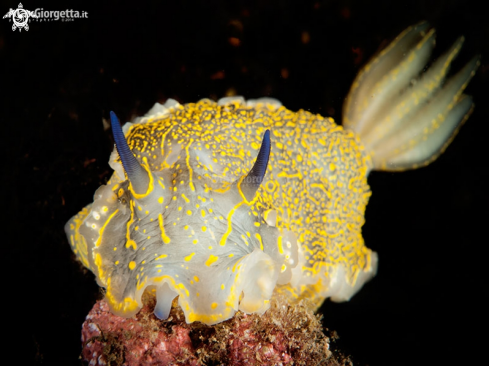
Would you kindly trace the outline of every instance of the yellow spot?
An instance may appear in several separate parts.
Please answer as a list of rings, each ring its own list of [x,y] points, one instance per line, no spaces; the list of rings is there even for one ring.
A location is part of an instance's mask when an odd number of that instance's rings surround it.
[[[121,262],[117,261],[116,260],[115,265],[117,265]]]
[[[192,215],[192,211],[191,210],[187,210],[187,215],[190,215],[188,216]]]
[[[206,226],[202,226],[202,230],[204,233],[207,229],[207,227]]]
[[[260,248],[263,252],[264,249],[262,239],[260,234],[258,233],[256,233],[255,236],[259,241],[260,243]]]
[[[186,230],[188,230],[189,226],[187,225],[185,225],[184,228]]]
[[[231,258],[235,255],[232,253],[227,256],[230,258]]]
[[[196,276],[194,276],[194,278],[195,282],[199,282],[201,280]]]
[[[192,253],[184,258],[186,262],[190,261],[195,254],[195,252]]]
[[[253,224],[257,227],[261,226],[260,225],[260,223],[258,222],[256,222]]]
[[[136,266],[136,262],[135,261],[131,261],[128,266],[130,270],[134,270]]]
[[[213,310],[217,308],[218,304],[214,302],[211,304],[211,307]]]
[[[161,233],[161,236],[164,243],[166,244],[170,243],[171,240],[166,234],[164,226],[163,217],[161,213],[158,216],[158,220]]]
[[[114,247],[113,250],[116,251],[117,249],[117,247]]]
[[[193,244],[197,244],[198,242],[197,238],[196,240],[195,238],[193,241]]]
[[[278,246],[279,252],[280,254],[284,254],[282,242],[283,237],[281,236],[279,236],[278,239]]]
[[[188,204],[190,201],[186,196],[186,195],[182,193],[181,195]]]
[[[221,284],[221,289],[224,290],[225,289],[225,285],[223,284]]]
[[[210,266],[220,258],[218,256],[210,255],[208,259],[205,263],[207,266]]]
[[[201,213],[202,217],[205,217],[206,213],[205,210],[202,210]]]
[[[167,257],[169,255],[163,254],[154,259],[156,260],[163,259]]]
[[[133,250],[136,250],[137,249],[137,245],[135,241],[131,239],[129,239],[126,243],[126,248],[128,248],[128,250],[131,246]]]
[[[161,204],[164,202],[164,198],[163,197],[159,197],[158,201],[160,205]]]
[[[211,246],[209,246],[208,249],[211,250],[214,248]]]

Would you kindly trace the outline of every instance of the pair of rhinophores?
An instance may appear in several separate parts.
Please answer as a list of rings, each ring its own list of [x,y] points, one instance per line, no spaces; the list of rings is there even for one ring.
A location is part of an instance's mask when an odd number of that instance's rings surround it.
[[[199,321],[214,324],[230,318],[238,311],[261,314],[267,310],[273,291],[284,294],[291,303],[308,298],[317,308],[328,297],[335,301],[346,301],[376,274],[377,254],[365,246],[361,233],[365,210],[370,194],[367,177],[371,170],[399,171],[427,165],[443,152],[473,108],[472,99],[462,93],[479,65],[478,57],[473,59],[451,77],[446,78],[450,64],[462,47],[463,37],[459,39],[423,73],[435,43],[435,31],[425,22],[407,29],[365,66],[354,81],[344,106],[342,127],[327,118],[304,111],[291,112],[275,100],[267,98],[246,101],[239,97],[223,98],[216,103],[206,99],[183,106],[171,99],[163,105],[157,104],[143,117],[121,127],[114,113],[110,113],[116,146],[109,160],[114,173],[108,182],[96,191],[93,201],[66,224],[65,230],[76,256],[96,275],[98,283],[106,289],[106,300],[115,314],[127,317],[135,315],[142,306],[141,297],[144,291],[154,291],[157,300],[155,314],[162,319],[166,319],[176,295],[188,322]]]

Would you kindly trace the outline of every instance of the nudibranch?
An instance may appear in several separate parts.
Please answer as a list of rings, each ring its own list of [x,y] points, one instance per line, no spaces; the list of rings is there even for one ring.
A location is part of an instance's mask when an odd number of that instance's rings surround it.
[[[141,297],[144,291],[154,291],[156,298],[155,314],[162,319],[167,318],[175,296],[188,321],[214,324],[230,318],[238,311],[261,314],[267,310],[273,291],[284,294],[291,303],[307,297],[316,308],[327,298],[337,301],[346,301],[376,274],[378,255],[366,247],[361,233],[365,209],[371,192],[366,178],[372,170],[394,171],[417,168],[432,162],[447,146],[473,108],[472,99],[462,93],[480,63],[475,57],[450,78],[446,78],[450,64],[462,46],[462,37],[424,72],[435,43],[435,31],[425,22],[407,29],[365,66],[355,80],[344,105],[342,127],[327,118],[304,111],[292,112],[271,98],[244,101],[242,97],[227,97],[216,102],[206,99],[183,105],[170,99],[163,105],[157,103],[146,115],[120,127],[116,114],[110,113],[115,144],[109,163],[114,171],[110,180],[96,191],[94,201],[69,221],[65,229],[73,250],[81,262],[95,274],[99,284],[106,289],[106,299],[113,313],[126,317],[134,316],[142,306]]]

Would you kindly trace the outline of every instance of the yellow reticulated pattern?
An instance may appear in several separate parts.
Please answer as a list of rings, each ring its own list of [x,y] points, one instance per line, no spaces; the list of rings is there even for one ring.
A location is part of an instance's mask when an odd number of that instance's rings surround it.
[[[174,297],[178,296],[188,322],[197,321],[212,324],[228,319],[237,311],[263,313],[269,306],[270,297],[274,290],[285,294],[291,302],[306,297],[319,306],[326,297],[349,298],[375,270],[371,251],[365,247],[361,234],[365,209],[370,193],[366,180],[370,160],[356,136],[327,118],[304,111],[292,112],[273,100],[244,101],[241,97],[218,101],[202,100],[197,103],[182,105],[175,102],[155,106],[149,115],[125,126],[126,139],[136,158],[149,173],[151,186],[145,195],[134,195],[117,156],[110,161],[115,172],[110,181],[96,192],[94,203],[72,219],[65,227],[73,249],[83,263],[95,273],[100,284],[107,289],[106,297],[114,313],[129,317],[140,309],[142,292],[147,288],[156,288],[157,301],[156,315],[165,318]],[[241,189],[242,181],[252,167],[267,128],[271,134],[271,154],[264,180],[251,201],[247,200]]]

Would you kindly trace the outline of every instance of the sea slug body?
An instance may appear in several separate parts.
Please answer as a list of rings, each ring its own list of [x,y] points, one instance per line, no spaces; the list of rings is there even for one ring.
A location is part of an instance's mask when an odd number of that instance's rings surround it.
[[[184,105],[170,99],[163,105],[157,103],[146,115],[120,127],[117,117],[110,113],[116,146],[109,160],[114,173],[108,182],[96,191],[93,201],[64,226],[72,248],[81,262],[96,275],[98,283],[106,289],[106,299],[113,313],[127,317],[136,314],[142,306],[141,297],[144,291],[154,291],[157,299],[155,314],[162,319],[168,317],[172,302],[176,295],[188,322],[198,321],[213,324],[229,319],[237,311],[261,314],[267,310],[273,291],[283,293],[291,303],[307,297],[317,308],[327,298],[337,301],[349,300],[376,272],[378,255],[366,247],[361,233],[366,205],[371,193],[366,177],[373,170],[398,170],[413,169],[430,163],[445,149],[473,108],[472,99],[462,94],[480,62],[475,57],[449,79],[445,78],[451,62],[462,46],[462,37],[423,73],[433,48],[435,32],[425,22],[407,29],[365,66],[355,80],[345,103],[342,126],[327,118],[304,111],[292,112],[271,98],[244,101],[242,97],[228,97],[215,102],[207,99]]]

